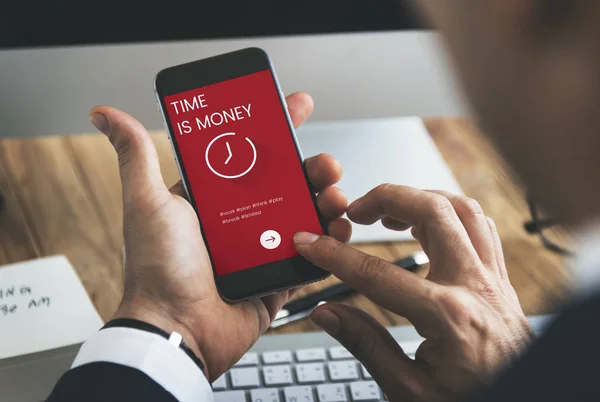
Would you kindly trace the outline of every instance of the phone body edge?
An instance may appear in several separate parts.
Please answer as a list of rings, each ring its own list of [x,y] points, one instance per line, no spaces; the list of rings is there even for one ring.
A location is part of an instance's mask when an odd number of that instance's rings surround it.
[[[211,263],[217,290],[222,299],[230,303],[234,303],[253,299],[323,280],[330,276],[329,272],[317,267],[301,256],[297,256],[245,269],[224,275],[217,274],[211,252],[205,239],[205,233],[201,218],[188,185],[187,175],[178,151],[178,145],[173,138],[174,133],[166,115],[166,108],[162,98],[169,95],[161,95],[158,83],[162,74],[180,67],[192,65],[196,63],[229,55],[233,53],[248,51],[258,51],[263,55],[267,63],[266,69],[269,70],[275,86],[280,105],[285,116],[289,131],[293,141],[295,148],[313,204],[319,220],[323,233],[327,235],[327,227],[316,203],[316,194],[311,184],[304,164],[304,160],[287,106],[286,102],[271,60],[267,53],[262,49],[256,47],[247,48],[201,60],[195,61],[165,68],[157,73],[154,78],[154,91],[158,106],[180,176],[186,193],[198,217],[200,227],[203,238]],[[300,259],[318,270],[312,272],[317,273],[303,279],[286,283],[281,286],[253,292],[249,295],[243,295],[238,297],[227,294],[224,290],[223,278],[246,272],[292,260]],[[216,81],[216,83],[254,73],[264,70],[256,70]],[[187,90],[195,88],[191,85]]]

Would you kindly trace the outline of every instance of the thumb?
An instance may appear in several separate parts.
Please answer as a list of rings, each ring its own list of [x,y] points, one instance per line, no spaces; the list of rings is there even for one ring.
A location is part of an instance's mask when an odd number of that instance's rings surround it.
[[[423,383],[423,375],[414,361],[408,357],[390,333],[369,314],[356,308],[345,305],[333,303],[328,303],[314,310],[311,317],[314,323],[322,328],[338,341],[360,361],[391,400],[404,400],[405,396],[419,395],[422,390],[418,389]]]
[[[136,208],[148,207],[151,203],[164,201],[164,197],[168,197],[169,193],[163,181],[156,149],[146,130],[135,118],[115,108],[104,106],[96,106],[90,112],[90,120],[95,127],[107,136],[117,152],[121,179],[124,205],[125,210],[132,206]]]

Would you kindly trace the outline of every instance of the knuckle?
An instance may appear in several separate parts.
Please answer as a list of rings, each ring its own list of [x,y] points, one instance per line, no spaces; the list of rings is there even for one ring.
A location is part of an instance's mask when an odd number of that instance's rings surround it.
[[[127,145],[131,147],[139,144],[143,144],[147,141],[152,141],[143,127],[136,127],[136,125],[129,122],[115,121],[113,125],[109,139],[115,148]]]
[[[387,263],[381,259],[377,257],[370,255],[365,255],[362,259],[359,267],[359,271],[360,275],[364,277],[364,279],[372,282],[377,282],[377,279],[380,278],[387,268]]]
[[[115,141],[113,145],[117,154],[119,168],[122,169],[128,165],[131,161],[131,154],[130,150],[131,146],[130,142],[127,140],[120,139]]]
[[[493,274],[487,270],[484,270],[478,275],[479,277],[474,287],[474,291],[481,296],[486,300],[491,301],[497,301],[501,293],[501,292],[496,281],[497,276]]]
[[[153,216],[163,209],[169,202],[173,197],[171,193],[167,191],[166,192],[157,194],[153,191],[148,191],[140,200],[140,204],[144,205],[146,212],[147,216],[149,217]]]
[[[152,141],[146,133],[141,131],[139,132],[135,131],[128,127],[124,126],[120,123],[117,123],[117,127],[113,131],[109,139],[113,146],[118,156],[119,167],[122,168],[131,163],[136,154],[147,152],[148,145],[153,145]]]
[[[330,259],[335,260],[339,254],[340,255],[343,251],[343,248],[344,244],[338,241],[331,241],[326,250],[326,255],[328,255]],[[320,238],[319,241],[323,239],[323,237]]]
[[[448,321],[453,323],[459,327],[467,325],[472,321],[474,314],[473,306],[474,300],[473,296],[467,292],[460,289],[446,288],[436,295],[436,302],[441,309]]]
[[[385,184],[381,184],[374,188],[373,193],[377,195],[378,196],[385,195],[395,187],[396,186],[390,183],[383,183]]]
[[[445,217],[452,213],[454,210],[452,203],[445,197],[437,194],[432,194],[426,202],[428,208],[431,214],[436,217]]]
[[[376,352],[378,345],[379,338],[373,334],[370,327],[366,324],[362,323],[353,331],[355,336],[349,342],[352,352],[360,358],[369,358],[376,355]]]
[[[483,211],[482,208],[479,203],[475,200],[471,198],[467,197],[461,197],[459,201],[460,208],[464,210],[464,212],[465,212],[471,215],[483,215]]]
[[[480,302],[470,293],[465,290],[455,290],[448,293],[444,298],[442,305],[442,313],[446,320],[448,326],[447,330],[453,333],[454,343],[458,349],[467,350],[471,348],[474,339],[487,339],[491,336],[493,336],[495,324],[491,322],[497,318],[486,313]],[[487,303],[495,304],[494,298],[487,300]]]

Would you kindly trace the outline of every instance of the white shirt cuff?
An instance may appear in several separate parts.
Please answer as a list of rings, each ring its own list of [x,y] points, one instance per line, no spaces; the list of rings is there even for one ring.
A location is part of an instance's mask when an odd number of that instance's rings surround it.
[[[113,327],[101,330],[88,339],[82,346],[71,368],[94,362],[108,362],[127,366],[142,371],[180,401],[209,402],[213,401],[212,389],[205,376],[198,367],[186,353],[163,337],[149,332],[128,328]]]

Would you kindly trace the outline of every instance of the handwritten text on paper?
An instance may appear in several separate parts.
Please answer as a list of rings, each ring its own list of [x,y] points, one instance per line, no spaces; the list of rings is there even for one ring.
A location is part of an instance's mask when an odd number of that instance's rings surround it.
[[[40,296],[34,294],[32,287],[25,285],[18,286],[14,285],[3,288],[0,288],[0,318],[14,314],[23,309],[29,310],[33,309],[50,307],[51,303],[51,300],[49,296]]]

